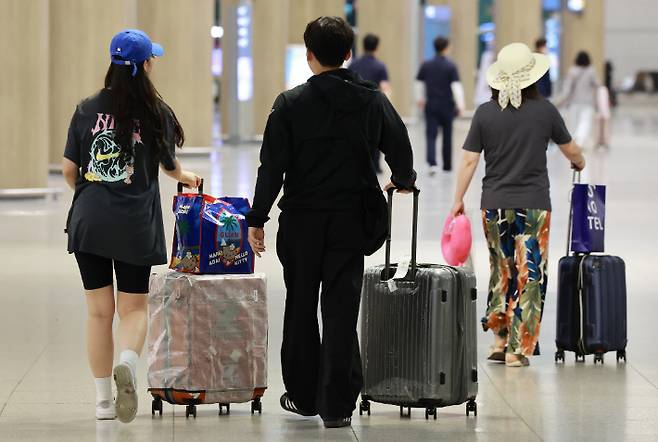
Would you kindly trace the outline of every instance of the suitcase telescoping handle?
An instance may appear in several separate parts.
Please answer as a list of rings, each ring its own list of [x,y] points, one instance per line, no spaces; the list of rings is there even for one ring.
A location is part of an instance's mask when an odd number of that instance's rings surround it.
[[[573,208],[572,199],[574,184],[580,183],[581,176],[581,172],[574,169],[572,176],[572,186],[570,191],[569,204],[568,230],[567,238],[566,251],[566,256],[569,256],[571,249],[570,250],[572,236],[573,232]]]
[[[183,183],[179,182],[177,184],[177,191],[179,194],[184,192],[184,187]],[[204,179],[201,179],[200,182],[198,189],[198,194],[203,194]]]
[[[411,272],[402,280],[414,282],[417,268],[418,216],[418,203],[420,190],[414,187],[413,192],[413,210],[412,233],[411,256]],[[388,230],[386,242],[385,270],[386,278],[389,278],[391,266],[391,252],[392,230],[393,204],[393,199],[395,188],[388,189]]]

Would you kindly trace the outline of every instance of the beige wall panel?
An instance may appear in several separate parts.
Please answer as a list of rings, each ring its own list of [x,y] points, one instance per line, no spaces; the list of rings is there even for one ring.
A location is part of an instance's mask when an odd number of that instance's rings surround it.
[[[543,35],[542,14],[542,0],[496,0],[494,8],[494,19],[496,27],[496,45],[498,50],[508,44],[515,42],[521,42],[527,44],[529,47],[534,48],[534,41],[539,37]]]
[[[45,187],[47,182],[49,120],[48,122],[48,0],[0,0],[0,40],[6,44],[0,75],[0,153],[0,188],[14,188]]]
[[[451,36],[452,52],[450,56],[457,65],[464,89],[465,95],[465,100],[467,108],[472,107],[476,76],[477,63],[478,23],[478,0],[429,0],[429,4],[450,6],[452,11]]]
[[[596,1],[588,1],[584,12],[580,14],[575,14],[568,11],[564,11],[563,16],[563,27],[561,65],[564,73],[573,63],[577,54],[581,50],[586,50],[590,55],[592,60],[592,64],[595,68],[599,77],[599,81],[603,81],[605,49],[604,45],[605,35],[604,22],[605,2],[601,0]]]
[[[50,102],[50,164],[60,164],[66,140],[67,131],[71,116],[77,103],[83,98],[93,94],[103,87],[104,77],[110,63],[108,50],[111,37],[121,30],[135,25],[134,18],[137,0],[116,0],[117,7],[107,7],[107,2],[102,0],[50,0],[50,86],[49,90]]]
[[[415,6],[416,0],[359,0],[359,8],[357,12],[357,17],[359,33],[358,37],[359,43],[367,33],[377,34],[380,38],[380,46],[378,50],[378,56],[387,66],[393,91],[392,103],[401,115],[407,117],[413,116],[414,110],[413,84],[417,68],[415,61],[416,45],[416,29],[414,29],[414,15],[417,10]]]
[[[186,146],[209,146],[212,142],[212,122],[213,118],[211,62],[212,40],[210,33],[214,15],[214,0],[138,0],[138,24],[153,40],[162,44],[166,54],[157,62],[153,76],[154,84],[168,104],[173,108],[185,131],[186,139]]]
[[[226,34],[229,32],[234,32],[233,38],[235,38],[236,25],[234,22],[234,16],[228,13],[239,4],[239,0],[222,0],[220,15],[221,19],[220,25],[224,28],[225,36],[222,40],[222,76],[220,80],[220,105],[221,131],[222,137],[228,136],[230,123],[230,110],[229,101],[231,93],[231,88],[237,87],[227,80],[229,69],[234,69],[237,62],[237,48],[227,43],[232,39]]]
[[[307,24],[313,20],[320,16],[335,16],[344,17],[344,0],[289,0],[289,17],[288,42],[292,44],[303,44],[303,33]]]
[[[273,103],[277,95],[285,89],[285,53],[289,34],[288,25],[288,0],[252,0],[253,32],[252,48],[254,79],[253,100],[253,126],[255,134],[262,134]]]

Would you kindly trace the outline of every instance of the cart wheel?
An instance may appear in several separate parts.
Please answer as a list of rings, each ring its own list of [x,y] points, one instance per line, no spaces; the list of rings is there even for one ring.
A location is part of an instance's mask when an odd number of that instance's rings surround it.
[[[429,416],[433,416],[434,420],[437,420],[437,411],[436,407],[429,407],[425,409],[425,416],[426,420],[429,420]]]
[[[625,350],[618,350],[616,356],[617,362],[618,362],[623,359],[624,362],[626,362],[626,354]]]
[[[189,416],[193,416],[195,420],[197,416],[197,410],[196,405],[192,404],[186,406],[186,418],[189,418]]]
[[[584,363],[585,361],[585,355],[578,353],[576,353],[575,356],[576,359],[575,359],[577,363]]]
[[[601,352],[597,352],[594,356],[594,364],[597,364],[599,361],[602,365],[604,362],[604,354]]]
[[[362,415],[366,412],[369,417],[371,415],[371,411],[370,402],[367,400],[362,400],[359,407],[359,414]]]
[[[262,414],[262,403],[260,398],[257,398],[253,400],[251,406],[251,411],[252,415],[256,413],[254,412],[259,412],[257,413]]]
[[[565,355],[563,350],[559,349],[555,352],[555,363],[564,362],[565,360]]]
[[[229,415],[230,413],[230,404],[221,404],[220,402],[219,407],[219,415],[223,415],[224,413],[224,408],[226,408],[226,413],[224,414]]]
[[[466,415],[469,416],[471,411],[476,418],[477,415],[477,404],[474,399],[471,399],[467,402],[466,407]]]
[[[157,411],[161,417],[162,416],[163,410],[163,404],[162,399],[158,397],[154,397],[152,401],[152,416],[156,416],[155,415]]]
[[[405,414],[403,406],[400,406],[400,415],[401,417],[405,417],[410,418],[411,416],[411,407],[407,407],[407,413]]]

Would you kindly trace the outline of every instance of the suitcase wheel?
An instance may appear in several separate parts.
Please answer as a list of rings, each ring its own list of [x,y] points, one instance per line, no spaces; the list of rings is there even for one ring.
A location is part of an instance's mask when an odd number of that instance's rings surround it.
[[[155,415],[157,411],[161,417],[162,416],[163,410],[163,403],[162,399],[158,397],[154,397],[152,401],[152,416],[156,416]]]
[[[618,362],[623,359],[624,362],[626,362],[626,351],[624,350],[618,350],[616,356],[617,362]]]
[[[251,407],[251,411],[252,415],[256,412],[257,412],[262,415],[262,402],[260,398],[257,398],[252,401]]]
[[[369,417],[371,415],[371,411],[370,402],[367,400],[362,400],[359,407],[359,414],[362,415],[366,412]]]
[[[583,354],[576,353],[575,355],[575,359],[577,363],[584,363],[585,361],[585,355]]]
[[[557,350],[555,353],[555,363],[564,362],[565,360],[565,354],[563,350]]]
[[[604,353],[600,352],[596,352],[594,356],[594,362],[595,366],[599,361],[602,365],[604,362]]]
[[[226,409],[226,413],[224,414],[229,415],[230,413],[230,404],[221,404],[220,402],[219,407],[219,415],[223,415],[224,413],[224,408]]]
[[[188,418],[191,416],[193,416],[195,420],[197,416],[197,409],[196,405],[192,404],[186,406],[186,418]]]
[[[428,407],[427,409],[426,407],[425,414],[426,420],[429,420],[429,416],[433,416],[434,420],[437,420],[438,413],[436,407]]]
[[[474,399],[470,399],[466,404],[466,415],[469,416],[471,411],[476,418],[477,415],[477,404]]]
[[[406,415],[404,412],[404,408],[406,407],[400,406],[400,417],[404,417],[409,418],[411,417],[411,407],[407,407],[407,411]]]

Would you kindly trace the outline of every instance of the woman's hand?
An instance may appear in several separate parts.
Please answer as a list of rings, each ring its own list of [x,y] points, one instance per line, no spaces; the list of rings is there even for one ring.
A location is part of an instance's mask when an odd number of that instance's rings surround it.
[[[248,232],[248,241],[250,245],[256,256],[261,257],[261,253],[266,251],[265,247],[264,238],[264,229],[262,228],[249,227]]]
[[[465,207],[463,201],[459,201],[455,202],[450,212],[453,218],[455,218],[459,215],[464,213],[465,211]]]
[[[184,187],[191,188],[198,188],[201,183],[201,178],[192,172],[184,170],[180,174],[178,181],[182,183]]]
[[[581,155],[581,160],[578,162],[572,162],[571,165],[572,169],[576,170],[576,171],[580,172],[585,168],[586,162],[584,156]]]

